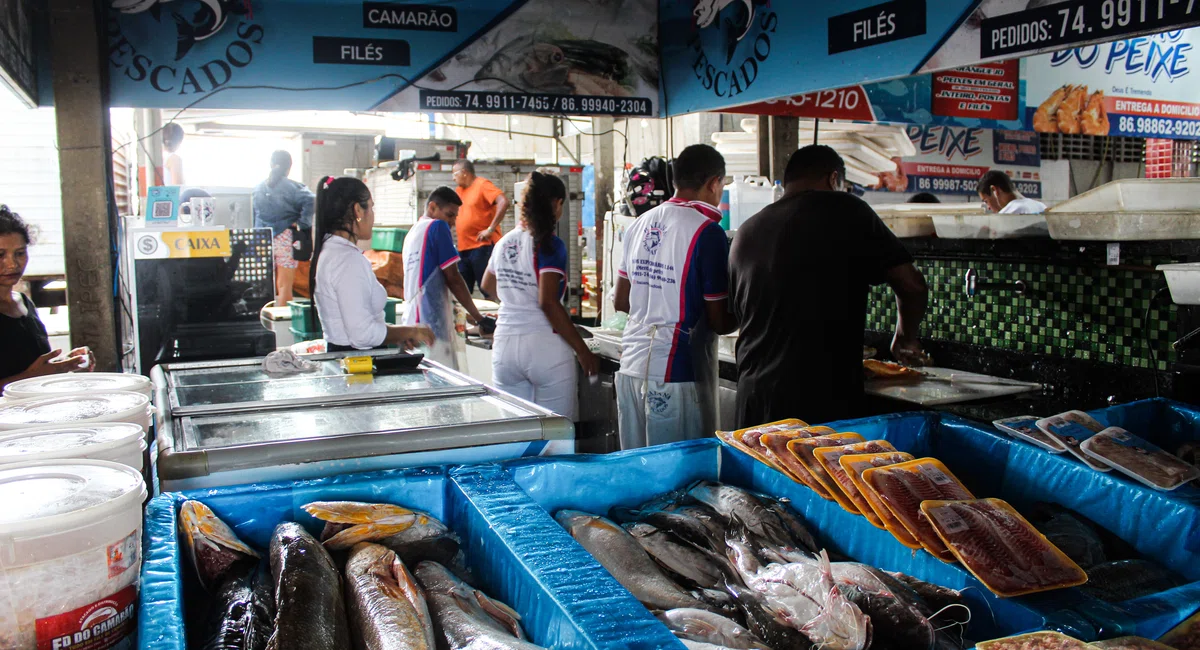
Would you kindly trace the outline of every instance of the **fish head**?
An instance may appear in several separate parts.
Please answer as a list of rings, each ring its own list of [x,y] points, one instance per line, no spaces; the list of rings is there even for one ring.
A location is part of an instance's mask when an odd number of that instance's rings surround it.
[[[567,509],[557,511],[554,516],[556,521],[563,527],[569,530],[576,524],[584,523],[594,517],[594,515],[582,511]]]
[[[180,507],[179,525],[187,553],[205,589],[215,588],[224,574],[234,565],[242,561],[259,558],[260,554],[244,543],[228,525],[215,515],[209,507],[199,501],[189,500]]]
[[[348,501],[326,502],[319,502],[306,504],[301,508],[310,515],[323,521],[346,524],[395,524],[413,521],[416,513],[428,518],[426,513],[420,513],[401,506],[390,504],[354,502]]]

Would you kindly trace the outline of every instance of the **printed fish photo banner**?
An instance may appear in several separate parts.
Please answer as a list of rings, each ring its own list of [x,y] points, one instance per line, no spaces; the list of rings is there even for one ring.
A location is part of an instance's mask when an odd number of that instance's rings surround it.
[[[1027,56],[1134,38],[1200,24],[1200,0],[921,0],[812,2],[807,0],[510,0],[109,0],[108,51],[112,105],[152,108],[277,108],[569,115],[662,116],[743,106],[817,91],[957,69],[960,75],[930,81],[948,105],[962,106],[967,126],[1017,127],[1026,116],[1014,113],[1015,70],[998,64]],[[1129,106],[1133,133],[1146,106]],[[900,98],[889,111],[918,113]],[[43,82],[38,100],[52,103],[47,83]],[[872,97],[871,105],[887,109],[887,102]]]
[[[646,0],[428,0],[424,3],[333,0],[112,0],[108,29],[111,97],[113,106],[172,108],[278,108],[344,110],[476,112],[544,114],[657,116],[660,102],[657,4]]]

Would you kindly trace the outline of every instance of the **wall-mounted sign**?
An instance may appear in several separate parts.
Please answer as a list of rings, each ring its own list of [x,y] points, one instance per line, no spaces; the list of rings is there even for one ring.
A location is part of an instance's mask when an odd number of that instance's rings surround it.
[[[932,85],[931,112],[937,116],[989,119],[1008,121],[1020,119],[1019,60],[990,64],[978,64],[933,74]]]
[[[0,53],[0,79],[12,89],[14,93],[30,106],[36,106],[38,102],[37,73],[38,58],[34,38],[35,3],[31,0],[4,0],[0,5]]]
[[[478,112],[653,116],[660,114],[657,1],[633,0],[616,5],[585,0],[463,0],[424,3],[285,0],[189,1],[143,0],[114,2],[108,26],[111,99],[113,105],[166,108],[278,108],[398,111],[455,110]]]
[[[833,55],[842,52],[864,48],[922,35],[926,33],[925,0],[896,0],[828,18],[828,54]]]
[[[978,179],[989,169],[1000,169],[1009,174],[1017,188],[1025,197],[1038,198],[1042,196],[1040,148],[1038,137],[1034,133],[974,128],[916,125],[908,127],[908,134],[917,150],[917,155],[898,160],[899,168],[896,172],[881,174],[879,186],[868,189],[897,192],[930,192],[940,194],[973,195],[977,193]]]
[[[1025,113],[1026,127],[1037,131],[1182,139],[1200,139],[1200,73],[1195,69],[1200,62],[1200,30],[1195,28],[1077,48],[1024,59],[1026,82]]]
[[[1077,44],[1110,40],[1134,34],[1153,33],[1182,25],[1200,23],[1200,4],[1194,0],[1064,0],[1012,13],[986,18],[982,21],[981,58],[1017,55],[1051,50]]]

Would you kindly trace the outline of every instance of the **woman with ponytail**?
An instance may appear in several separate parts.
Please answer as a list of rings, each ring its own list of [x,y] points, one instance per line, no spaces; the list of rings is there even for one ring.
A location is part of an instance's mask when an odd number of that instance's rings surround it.
[[[498,297],[500,306],[493,348],[493,380],[496,387],[574,420],[577,416],[577,362],[589,377],[598,374],[599,363],[579,335],[561,301],[566,293],[567,248],[554,233],[566,196],[565,184],[556,176],[534,172],[526,179],[523,199],[520,204],[520,227],[505,235],[496,245],[482,282],[484,292]]]
[[[395,326],[386,324],[384,314],[388,294],[373,274],[370,263],[356,244],[361,241],[370,242],[375,216],[370,191],[361,180],[348,177],[335,178],[331,176],[319,181],[315,208],[314,247],[310,272],[310,283],[316,311],[323,329],[328,350],[332,352],[369,349],[391,344],[408,348],[434,343],[433,333],[425,326]]]

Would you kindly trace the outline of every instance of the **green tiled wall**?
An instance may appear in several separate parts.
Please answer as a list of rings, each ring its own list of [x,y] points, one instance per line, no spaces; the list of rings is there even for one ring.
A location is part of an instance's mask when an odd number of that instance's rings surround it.
[[[1160,275],[1152,271],[1084,268],[1041,264],[922,259],[916,262],[930,286],[930,303],[920,334],[924,337],[1032,353],[1150,368],[1153,362],[1145,341],[1147,335],[1156,352],[1159,370],[1166,370],[1176,356],[1170,345],[1177,337],[1174,305],[1161,296],[1150,313],[1150,332],[1144,332],[1143,319]],[[873,288],[869,299],[867,329],[890,332],[896,321],[895,300],[889,288],[884,285]],[[972,298],[965,294],[964,275],[972,267],[984,281],[1010,283],[1022,279],[1030,288],[1025,296],[1018,296],[1010,291],[981,290]],[[1129,260],[1128,265],[1152,268],[1155,260]]]

